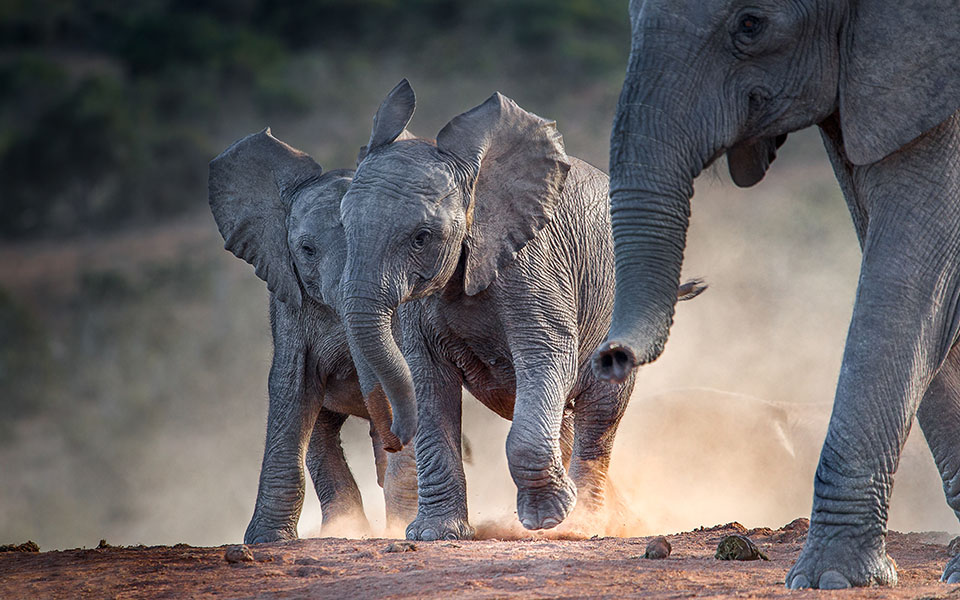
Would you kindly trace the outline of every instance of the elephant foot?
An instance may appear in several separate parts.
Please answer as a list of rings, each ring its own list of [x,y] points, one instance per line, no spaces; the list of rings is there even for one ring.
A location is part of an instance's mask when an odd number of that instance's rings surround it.
[[[941,578],[942,582],[954,584],[960,584],[960,554],[951,557],[953,558],[948,563]]]
[[[577,487],[569,477],[563,475],[556,484],[536,487],[519,488],[517,498],[517,511],[518,517],[524,527],[530,530],[549,529],[557,526],[566,518],[576,504],[577,494]]]
[[[275,529],[257,527],[252,522],[244,536],[244,544],[255,544],[294,540],[298,539],[296,531],[283,528]]]
[[[427,517],[419,516],[406,527],[406,539],[424,541],[474,539],[476,531],[467,521],[466,518],[452,517]]]
[[[791,589],[817,588],[822,589],[839,589],[877,585],[894,585],[898,582],[895,562],[886,554],[882,538],[878,540],[865,539],[865,535],[858,537],[831,535],[811,529],[800,556],[786,577],[786,586]]]

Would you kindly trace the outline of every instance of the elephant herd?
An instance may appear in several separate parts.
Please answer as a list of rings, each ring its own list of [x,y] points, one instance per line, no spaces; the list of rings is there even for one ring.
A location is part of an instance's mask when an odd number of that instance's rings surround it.
[[[344,519],[364,519],[359,492],[340,447],[339,430],[349,414],[367,419],[390,524],[405,524],[409,540],[470,539],[460,431],[463,388],[512,424],[505,444],[510,473],[517,488],[517,517],[533,531],[589,517],[604,504],[611,449],[639,367],[658,358],[667,340],[676,302],[697,296],[705,285],[679,282],[695,176],[724,154],[736,185],[759,183],[789,132],[818,125],[864,252],[860,278],[830,424],[816,473],[811,525],[802,553],[786,578],[788,588],[833,588],[896,583],[896,567],[885,551],[887,510],[899,456],[915,415],[933,453],[950,507],[960,516],[960,97],[960,10],[949,0],[631,0],[632,47],[611,136],[610,176],[566,153],[555,123],[532,114],[499,93],[453,119],[431,140],[406,130],[415,108],[414,92],[404,79],[382,102],[355,170],[323,171],[311,158],[263,131],[235,143],[210,163],[210,205],[228,250],[252,264],[269,289],[274,355],[270,372],[267,435],[256,508],[245,535],[247,543],[294,539],[304,493],[306,462],[320,499],[325,531],[333,533]],[[960,556],[946,565],[942,581],[960,584]]]

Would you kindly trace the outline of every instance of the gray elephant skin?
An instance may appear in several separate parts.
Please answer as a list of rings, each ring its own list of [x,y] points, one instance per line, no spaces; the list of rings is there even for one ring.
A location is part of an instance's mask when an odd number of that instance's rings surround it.
[[[369,420],[379,484],[384,488],[388,526],[403,527],[413,519],[416,506],[416,471],[412,449],[388,456],[364,400],[357,371],[349,351],[339,306],[338,289],[345,258],[343,230],[339,218],[340,203],[354,172],[343,170],[325,172],[309,156],[274,138],[268,129],[239,140],[210,163],[209,202],[227,249],[251,264],[270,291],[270,318],[274,349],[268,384],[269,404],[266,441],[255,510],[244,537],[246,543],[295,539],[304,496],[305,481],[303,466],[305,461],[321,504],[323,533],[330,536],[356,530],[357,523],[367,527],[360,492],[347,464],[340,443],[340,429],[349,415]],[[380,429],[389,433],[390,415],[386,413]],[[376,385],[367,389],[370,395],[383,394]]]
[[[830,423],[817,470],[810,531],[801,554],[785,580],[790,588],[833,588],[896,583],[896,567],[884,550],[888,503],[901,450],[916,415],[941,474],[948,503],[960,517],[960,351],[957,347],[960,285],[960,6],[947,0],[758,1],[635,0],[631,2],[632,50],[611,136],[611,207],[616,256],[616,296],[611,330],[593,363],[600,378],[626,382],[636,366],[654,361],[661,352],[672,323],[695,176],[725,153],[733,181],[743,187],[759,182],[789,132],[817,124],[848,206],[862,249],[861,273]],[[960,583],[960,556],[947,563],[942,580]]]
[[[347,258],[341,287],[350,348],[374,370],[392,406],[393,432],[404,445],[415,439],[418,462],[419,505],[416,519],[407,527],[407,539],[460,539],[475,534],[468,522],[464,473],[460,455],[462,385],[491,410],[513,421],[505,444],[510,472],[517,487],[517,517],[528,530],[556,527],[575,506],[585,511],[603,504],[607,469],[615,433],[633,386],[633,375],[615,386],[596,378],[589,367],[590,354],[606,333],[613,304],[613,250],[606,200],[607,178],[601,171],[566,154],[554,123],[525,111],[499,93],[448,123],[433,140],[398,138],[413,115],[416,97],[405,79],[392,90],[377,111],[367,152],[340,207],[347,243]],[[564,465],[561,439],[565,412],[572,415],[573,441],[568,475]],[[399,311],[403,349],[396,344],[389,325]],[[679,293],[694,296],[701,288],[694,284]]]

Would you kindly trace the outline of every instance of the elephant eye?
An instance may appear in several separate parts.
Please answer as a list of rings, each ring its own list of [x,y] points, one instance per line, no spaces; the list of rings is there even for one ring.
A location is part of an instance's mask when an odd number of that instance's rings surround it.
[[[301,246],[301,250],[305,256],[310,257],[314,257],[316,254],[316,248],[308,243],[302,243]]]
[[[415,235],[412,239],[411,244],[414,250],[421,250],[426,244],[430,236],[430,231],[426,229],[420,229]]]
[[[744,35],[753,36],[757,35],[763,29],[763,19],[751,14],[746,14],[741,17],[739,23],[739,32]]]

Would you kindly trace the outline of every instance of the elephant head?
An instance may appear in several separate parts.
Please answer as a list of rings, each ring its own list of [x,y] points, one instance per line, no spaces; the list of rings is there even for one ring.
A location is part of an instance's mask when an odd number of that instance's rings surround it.
[[[439,133],[435,142],[422,139],[399,139],[413,114],[416,97],[405,79],[392,90],[376,113],[368,150],[341,205],[341,216],[347,239],[347,259],[342,284],[348,335],[353,353],[362,355],[377,375],[393,408],[393,431],[403,443],[410,443],[416,428],[416,406],[411,373],[390,333],[390,321],[399,304],[438,292],[472,295],[481,294],[551,218],[570,166],[555,124],[523,110],[498,92],[482,104],[454,118]]]
[[[341,169],[324,173],[321,168],[311,157],[275,138],[268,129],[237,141],[211,162],[209,178],[209,203],[227,250],[253,265],[256,273],[279,300],[298,311],[306,301],[327,305],[341,316],[339,290],[340,278],[346,258],[344,233],[340,221],[340,203],[352,179],[353,171]],[[355,358],[355,364],[372,420],[388,445],[399,446],[389,433],[391,415],[376,385],[376,377],[363,361]]]
[[[957,5],[946,0],[763,0],[631,0],[632,48],[612,132],[610,167],[611,210],[616,257],[616,300],[609,338],[594,356],[594,369],[601,378],[622,382],[634,367],[655,360],[662,351],[672,324],[695,177],[709,164],[726,153],[733,182],[744,187],[760,182],[788,133],[838,115],[847,160],[858,166],[879,161],[951,115],[960,104],[960,79],[954,74],[960,59],[959,28],[939,25],[941,19],[957,19]]]

